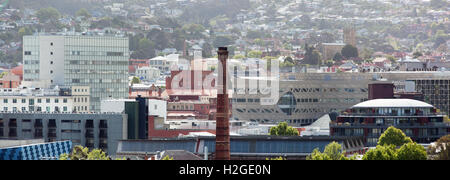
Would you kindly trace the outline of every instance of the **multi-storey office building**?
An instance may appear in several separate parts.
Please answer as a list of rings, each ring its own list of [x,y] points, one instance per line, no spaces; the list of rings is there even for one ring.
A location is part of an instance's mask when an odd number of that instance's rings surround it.
[[[48,142],[71,140],[74,145],[81,145],[85,147],[102,149],[110,155],[114,156],[117,148],[117,144],[119,140],[127,139],[127,115],[122,113],[86,114],[64,113],[40,113],[36,112],[32,113],[18,113],[9,112],[5,113],[0,113],[0,138],[14,139],[18,140],[25,139],[43,139]]]
[[[234,91],[232,103],[233,105],[232,112],[234,120],[251,121],[269,124],[274,124],[283,121],[295,126],[299,126],[308,125],[324,115],[333,112],[341,111],[349,108],[361,102],[368,100],[368,85],[375,82],[382,80],[390,83],[407,80],[413,78],[423,78],[450,77],[450,73],[446,72],[389,72],[385,73],[296,73],[282,74],[280,78],[276,79],[264,79],[270,83],[279,83],[279,98],[272,103],[274,105],[261,105],[261,99],[271,96],[260,93],[253,94],[250,92],[257,92],[256,88],[249,86],[250,81],[259,78],[238,77],[245,80],[246,87],[233,87]]]
[[[420,78],[410,79],[415,83],[415,87],[417,91],[421,92],[424,96],[425,100],[424,101],[433,105],[434,106],[447,114],[450,114],[450,76],[441,76],[443,77],[424,78]]]
[[[443,120],[444,114],[436,112],[436,109],[431,105],[427,103],[415,100],[407,99],[376,99],[360,103],[352,107],[339,115],[336,121],[330,123],[330,135],[336,137],[340,137],[363,136],[368,146],[376,146],[379,138],[381,135],[388,127],[393,126],[400,129],[415,142],[422,143],[430,143],[435,141],[441,137],[450,134],[450,124],[444,122]]]
[[[124,37],[100,36],[74,35],[34,35],[23,37],[23,49],[24,55],[23,59],[24,67],[24,80],[42,82],[49,84],[71,86],[90,86],[90,110],[99,111],[101,99],[108,97],[119,98],[127,98],[129,47],[128,38]]]

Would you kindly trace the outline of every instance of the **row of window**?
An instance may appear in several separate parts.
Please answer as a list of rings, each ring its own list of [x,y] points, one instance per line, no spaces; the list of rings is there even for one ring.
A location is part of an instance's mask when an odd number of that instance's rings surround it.
[[[81,98],[83,97],[80,98],[79,96],[78,98],[74,98],[74,102],[88,102],[88,98],[87,97]]]
[[[315,119],[289,119],[291,120],[286,120],[284,121],[290,124],[310,124],[315,121],[313,120]],[[276,123],[277,121],[277,120],[261,119],[250,119],[251,122],[266,123]]]
[[[38,112],[43,112],[42,107],[35,107],[31,106],[27,109],[26,107],[23,107],[20,109],[22,112],[30,111],[32,112],[36,110]],[[67,106],[63,106],[62,108],[62,112],[68,112],[68,108]],[[60,112],[61,108],[59,107],[54,107],[54,111],[52,112]],[[47,112],[51,112],[51,107],[47,107],[49,106],[45,107],[45,111]],[[13,112],[17,112],[20,110],[17,107],[13,107],[12,109]],[[3,111],[7,111],[11,110],[7,107],[3,107]]]
[[[342,99],[336,98],[321,99],[313,98],[304,98],[300,99],[296,99],[296,102],[301,103],[342,103],[352,103],[363,102],[367,100],[368,99],[364,99],[346,98],[340,98]],[[252,103],[260,103],[260,99],[251,99],[239,98],[235,98],[231,100],[234,103],[247,103],[245,102]]]
[[[34,105],[35,99],[30,99],[28,100],[30,104],[30,105]],[[59,98],[55,98],[54,101],[54,103],[59,103],[60,101],[60,99]],[[46,98],[45,101],[47,103],[51,103],[51,99],[50,98]],[[67,98],[63,98],[62,101],[63,103],[67,103],[68,101],[68,99]],[[27,99],[20,99],[21,103],[27,103]],[[3,99],[3,103],[7,103],[10,102],[9,99]],[[18,103],[18,99],[12,99],[12,103]],[[37,101],[37,103],[42,103],[42,99],[38,98]]]
[[[128,65],[128,62],[126,61],[91,61],[75,60],[70,60],[68,63],[71,65]]]
[[[71,79],[71,83],[124,83],[127,81],[120,79]]]
[[[99,51],[71,51],[69,55],[76,56],[74,55],[79,56],[106,56],[104,55],[109,56],[124,56],[124,52],[106,52],[106,55],[105,52]]]
[[[241,113],[279,113],[279,111],[274,109],[244,109],[236,108],[235,110]],[[292,113],[320,113],[324,110],[320,109],[313,108],[310,108],[306,109],[295,109],[289,114],[287,115],[292,115]]]

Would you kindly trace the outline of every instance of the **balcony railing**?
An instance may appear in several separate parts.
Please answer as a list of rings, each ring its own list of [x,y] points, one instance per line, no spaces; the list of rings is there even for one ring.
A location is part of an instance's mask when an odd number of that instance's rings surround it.
[[[422,117],[427,116],[425,117],[443,116],[447,114],[443,113],[405,113],[401,114],[395,113],[342,113],[338,116],[345,117],[383,117],[387,116],[402,117],[416,117],[414,116]]]
[[[450,127],[450,123],[439,123],[435,122],[421,123],[405,123],[391,124],[387,124],[367,123],[342,123],[330,122],[330,127],[385,127],[389,126],[404,127],[431,127],[435,126],[440,127]]]

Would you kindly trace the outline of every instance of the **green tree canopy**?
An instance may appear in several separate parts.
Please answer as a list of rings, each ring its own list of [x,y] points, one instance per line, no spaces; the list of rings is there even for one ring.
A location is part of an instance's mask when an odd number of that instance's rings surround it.
[[[362,160],[427,160],[427,153],[424,147],[412,141],[411,138],[407,137],[401,130],[391,126],[380,136],[377,147],[368,151],[364,156]]]
[[[95,149],[91,151],[86,147],[79,146],[75,146],[70,154],[62,154],[59,159],[62,160],[111,160],[111,158],[106,155],[106,153],[99,149]]]
[[[418,144],[414,142],[415,143],[410,143],[404,144],[399,150],[398,148],[397,156],[398,160],[427,160],[427,154],[425,148],[421,145]]]
[[[348,44],[349,45],[344,46],[342,50],[341,51],[342,56],[348,59],[350,58],[357,57],[358,57],[358,50],[357,48],[353,46]]]
[[[339,52],[338,52],[334,55],[333,60],[336,61],[341,61],[343,58],[342,54]]]
[[[170,155],[166,155],[163,159],[162,157],[162,160],[174,160],[174,158],[169,156]]]
[[[233,44],[233,39],[231,37],[227,36],[219,36],[215,38],[213,44],[215,48],[220,47],[225,47],[230,45]]]
[[[243,55],[240,54],[233,56],[233,59],[243,59],[246,57]]]
[[[273,136],[299,136],[299,131],[291,126],[287,126],[289,125],[285,122],[282,122],[277,125],[279,126],[275,126],[270,129],[270,133],[269,134]]]
[[[84,17],[88,19],[88,18],[92,17],[92,16],[87,9],[83,8],[82,8],[76,12],[76,16],[79,17]]]
[[[375,149],[372,149],[367,152],[366,153],[363,157],[363,160],[396,160],[397,158],[397,156],[395,146],[391,145],[382,146],[378,145]]]
[[[60,12],[56,9],[52,7],[47,7],[49,8],[43,8],[38,11],[37,11],[36,15],[41,23],[44,23],[48,21],[57,21],[61,16]]]
[[[262,56],[262,52],[260,51],[252,50],[254,51],[250,51],[247,56],[249,58],[261,58]]]
[[[416,58],[423,56],[424,55],[420,52],[417,51],[413,53],[413,57]]]
[[[141,80],[137,77],[133,77],[132,81],[130,82],[133,84],[140,84],[141,82]]]
[[[311,155],[307,157],[307,160],[353,160],[357,157],[356,156],[350,157],[352,158],[348,158],[345,156],[345,152],[342,149],[342,145],[336,142],[332,142],[326,146],[323,153],[319,151],[319,149],[318,148],[314,149],[314,150]]]
[[[19,29],[18,34],[19,37],[22,37],[26,35],[32,35],[33,33],[32,29],[29,27],[23,27]]]
[[[407,137],[402,131],[402,130],[396,128],[392,126],[391,125],[380,137],[378,143],[378,145],[384,146],[385,145],[393,145],[397,147],[399,147],[403,145],[408,143],[412,143],[412,142],[411,138]]]
[[[305,52],[306,50],[305,56],[303,60],[303,64],[318,65],[320,65],[321,55],[319,51],[312,46],[308,46],[308,44],[305,44]]]

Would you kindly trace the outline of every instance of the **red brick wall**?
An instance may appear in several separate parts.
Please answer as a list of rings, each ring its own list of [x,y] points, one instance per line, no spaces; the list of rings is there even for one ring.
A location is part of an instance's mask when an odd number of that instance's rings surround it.
[[[370,100],[374,99],[393,98],[394,96],[394,85],[392,84],[369,84],[369,95],[368,99]]]
[[[195,104],[194,106],[194,110],[198,112],[203,115],[206,115],[210,113],[210,105],[208,104]],[[203,106],[203,110],[202,108]]]
[[[2,84],[2,86],[0,87],[5,88],[17,88],[20,84],[20,82],[18,81],[0,81]]]

